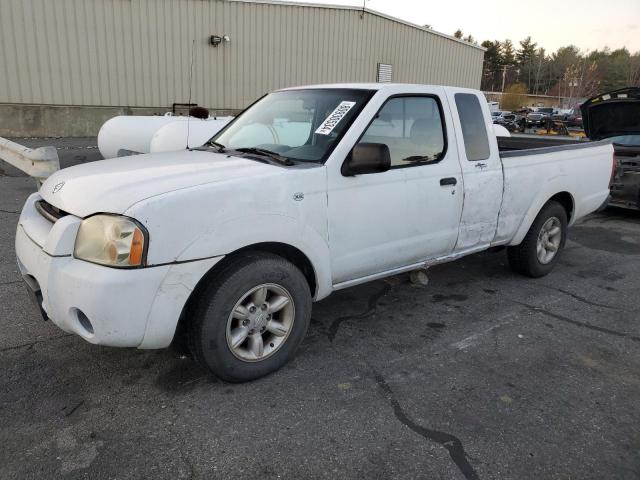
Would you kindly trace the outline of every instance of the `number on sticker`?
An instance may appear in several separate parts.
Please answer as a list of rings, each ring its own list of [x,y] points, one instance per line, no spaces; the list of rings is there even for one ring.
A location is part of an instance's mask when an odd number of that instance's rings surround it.
[[[324,135],[329,135],[340,121],[341,121],[355,104],[357,102],[347,101],[342,101],[334,110],[323,122],[314,133]]]

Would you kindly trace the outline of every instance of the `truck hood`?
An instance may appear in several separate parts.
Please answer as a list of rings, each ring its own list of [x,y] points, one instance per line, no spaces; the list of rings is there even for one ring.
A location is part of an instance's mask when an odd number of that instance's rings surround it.
[[[585,102],[581,107],[583,122],[585,133],[591,140],[599,140],[622,135],[640,135],[640,88],[632,87],[613,91],[594,97]]]
[[[123,213],[132,205],[144,199],[165,193],[194,186],[260,175],[278,174],[285,171],[283,168],[247,159],[206,151],[186,151],[138,155],[98,161],[63,169],[50,176],[43,184],[39,192],[47,202],[63,211],[81,217],[100,212],[115,213]]]

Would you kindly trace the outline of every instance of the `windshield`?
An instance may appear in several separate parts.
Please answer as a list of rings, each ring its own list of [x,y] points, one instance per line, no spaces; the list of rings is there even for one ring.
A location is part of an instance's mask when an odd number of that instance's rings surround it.
[[[209,141],[230,150],[251,149],[274,152],[287,159],[301,161],[324,162],[349,126],[374,93],[367,90],[345,89],[302,89],[275,92],[267,95],[246,110],[234,121]]]

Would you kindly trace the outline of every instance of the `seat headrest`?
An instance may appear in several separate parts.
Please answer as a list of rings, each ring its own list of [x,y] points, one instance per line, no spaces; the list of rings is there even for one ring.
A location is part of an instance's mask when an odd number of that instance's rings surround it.
[[[422,118],[414,121],[410,131],[410,138],[412,143],[421,144],[428,144],[433,142],[441,137],[441,121],[437,118]]]

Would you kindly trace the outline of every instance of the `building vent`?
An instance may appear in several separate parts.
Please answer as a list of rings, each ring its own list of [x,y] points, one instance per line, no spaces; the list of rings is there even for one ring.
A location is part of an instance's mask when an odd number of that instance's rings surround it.
[[[377,83],[388,83],[392,82],[393,74],[393,66],[390,64],[377,63]]]

